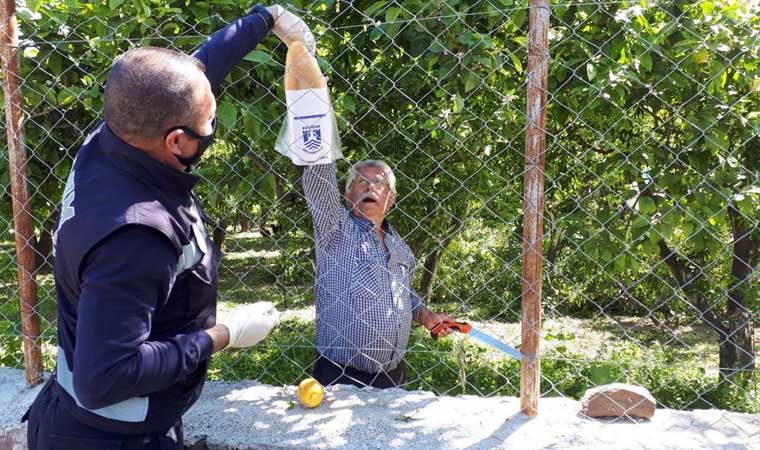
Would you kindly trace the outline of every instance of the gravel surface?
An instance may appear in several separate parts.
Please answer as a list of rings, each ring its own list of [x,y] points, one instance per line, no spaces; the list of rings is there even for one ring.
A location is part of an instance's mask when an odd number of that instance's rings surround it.
[[[561,398],[541,399],[539,416],[531,419],[519,413],[519,399],[506,397],[486,398],[468,396],[438,397],[430,393],[417,391],[362,389],[346,386],[329,387],[325,400],[317,409],[309,410],[295,403],[295,388],[275,388],[253,382],[240,383],[215,383],[206,389],[203,397],[186,416],[186,438],[191,443],[205,438],[209,448],[269,449],[363,449],[458,449],[475,450],[498,449],[556,449],[561,448],[608,449],[760,449],[760,415],[739,414],[716,410],[684,412],[662,409],[657,411],[652,420],[639,422],[594,420],[579,416],[580,402]],[[220,427],[227,431],[220,435]]]
[[[28,388],[26,384],[23,371],[12,369],[0,368],[0,427],[4,427],[8,425],[19,424],[21,418],[33,401],[41,388],[41,384],[33,388]]]
[[[0,368],[0,450],[26,450],[26,426],[21,424],[21,418],[33,401],[42,385],[29,389],[26,384],[23,371],[11,369]]]
[[[253,382],[208,382],[200,400],[185,416],[186,443],[205,441],[208,449],[285,450],[459,449],[467,450],[506,449],[721,449],[760,449],[760,415],[740,414],[718,410],[682,411],[659,409],[651,421],[638,422],[593,420],[579,416],[580,402],[561,398],[541,398],[538,417],[529,418],[519,413],[519,400],[511,397],[482,398],[470,396],[438,397],[431,393],[419,391],[360,389],[348,386],[329,387],[322,405],[311,411],[295,403],[295,387],[278,388]],[[0,368],[0,449],[25,450],[25,426],[18,422],[40,388],[26,388],[22,371]]]

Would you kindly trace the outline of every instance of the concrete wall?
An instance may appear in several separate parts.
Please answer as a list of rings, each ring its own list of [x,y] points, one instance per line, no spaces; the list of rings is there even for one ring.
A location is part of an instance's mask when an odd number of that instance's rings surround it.
[[[238,383],[209,382],[202,397],[185,417],[186,444],[195,450],[216,449],[273,450],[350,449],[447,449],[480,450],[504,448],[535,449],[564,448],[619,449],[760,449],[760,415],[739,414],[716,410],[685,412],[659,409],[651,421],[635,423],[592,420],[579,416],[580,405],[576,401],[560,398],[541,399],[539,416],[531,419],[519,414],[519,399],[508,397],[481,398],[469,396],[447,397],[419,391],[360,389],[342,386],[328,388],[324,403],[312,411],[295,403],[295,387],[280,388],[247,381]],[[26,450],[25,426],[18,422],[40,388],[26,388],[22,371],[0,368],[0,450]]]

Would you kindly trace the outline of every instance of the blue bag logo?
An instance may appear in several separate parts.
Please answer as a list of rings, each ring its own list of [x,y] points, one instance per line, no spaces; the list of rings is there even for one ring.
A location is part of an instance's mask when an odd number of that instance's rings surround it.
[[[319,151],[322,147],[321,126],[307,126],[302,128],[302,131],[304,146],[307,152],[313,153]]]

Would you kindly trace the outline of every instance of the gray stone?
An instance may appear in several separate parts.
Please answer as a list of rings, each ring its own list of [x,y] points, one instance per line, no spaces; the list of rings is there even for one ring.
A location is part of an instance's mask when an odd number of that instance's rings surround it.
[[[586,416],[597,418],[601,417],[620,418],[640,418],[649,419],[655,414],[656,400],[647,389],[640,386],[618,383],[601,386],[587,390],[582,400],[582,408],[581,413]]]

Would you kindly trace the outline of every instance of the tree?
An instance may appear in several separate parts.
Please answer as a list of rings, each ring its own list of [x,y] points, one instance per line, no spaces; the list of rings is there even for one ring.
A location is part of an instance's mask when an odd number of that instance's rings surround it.
[[[757,81],[758,77],[757,6],[735,1],[695,3],[676,0],[647,5],[575,6],[559,9],[554,31],[559,38],[553,45],[552,81],[551,134],[564,153],[554,161],[571,173],[555,171],[553,176],[567,179],[569,188],[556,191],[548,207],[563,211],[561,220],[570,231],[563,248],[569,263],[604,272],[605,279],[589,281],[592,286],[608,285],[600,291],[628,299],[641,311],[654,314],[664,304],[653,304],[654,293],[664,290],[671,307],[679,298],[687,315],[708,324],[718,335],[721,374],[726,378],[754,373],[753,327],[758,313],[757,279],[760,198]],[[581,249],[581,256],[566,254]]]

